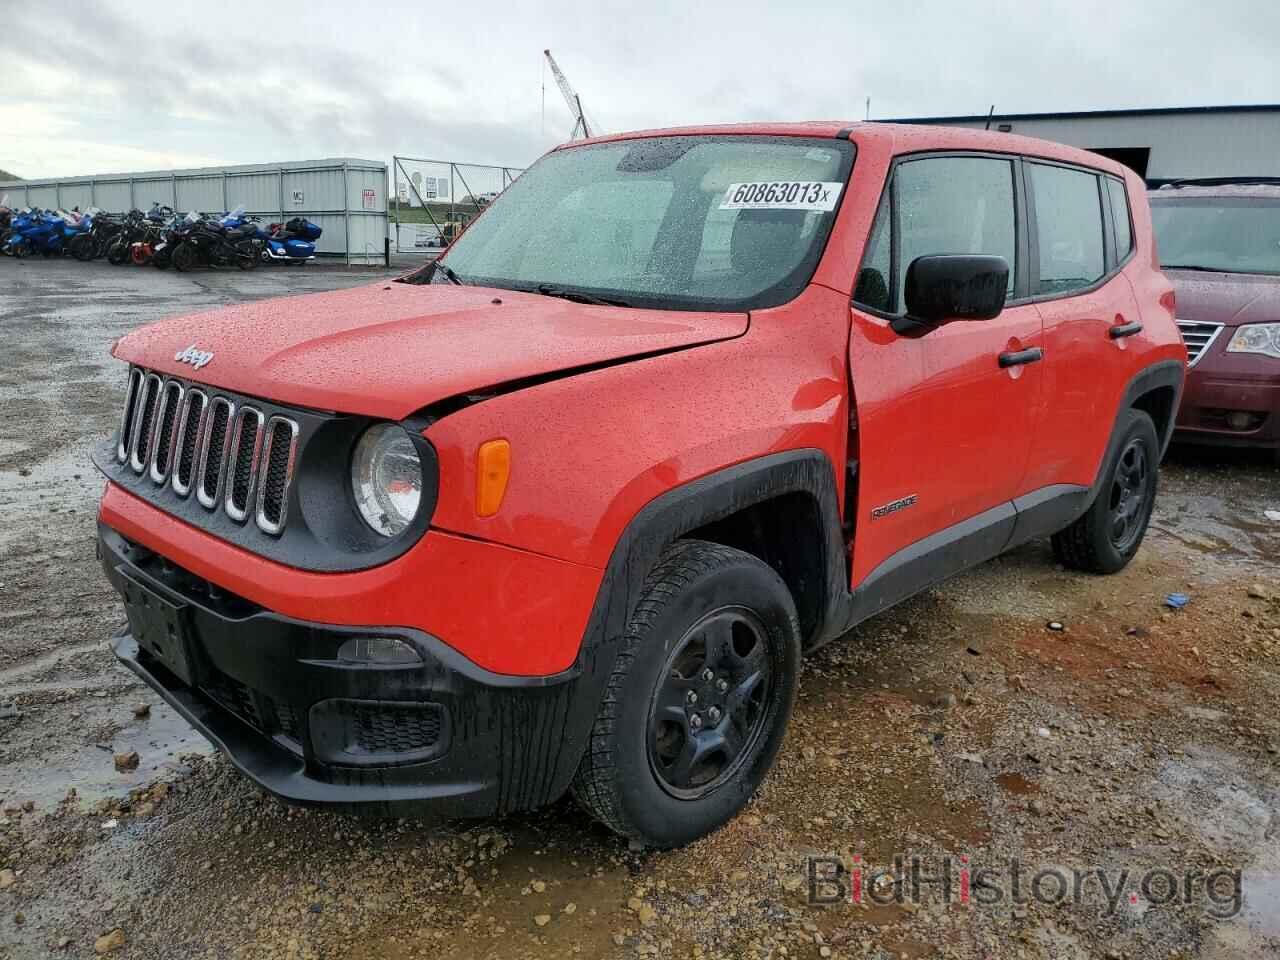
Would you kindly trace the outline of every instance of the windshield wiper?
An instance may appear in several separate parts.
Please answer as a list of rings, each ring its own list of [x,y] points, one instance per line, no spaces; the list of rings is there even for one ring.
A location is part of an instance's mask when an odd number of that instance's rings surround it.
[[[537,293],[547,296],[556,297],[583,304],[627,307],[631,304],[623,299],[601,297],[581,291],[563,288],[546,283],[537,285],[534,289]]]
[[[437,270],[443,273],[446,278],[453,284],[458,285],[463,285],[463,282],[459,275],[447,265],[438,260],[435,262]]]
[[[1168,269],[1203,272],[1234,273],[1243,272],[1223,268],[1184,264],[1161,264],[1162,269]]]

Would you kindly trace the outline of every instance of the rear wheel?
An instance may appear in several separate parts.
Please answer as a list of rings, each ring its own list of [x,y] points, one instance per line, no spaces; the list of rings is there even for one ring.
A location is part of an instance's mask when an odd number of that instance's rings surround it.
[[[130,246],[125,237],[121,236],[112,240],[107,249],[106,255],[107,261],[113,265],[121,265],[125,263],[129,260],[130,250]]]
[[[185,272],[195,267],[196,257],[194,249],[188,244],[180,244],[173,252],[172,257],[172,264],[177,271],[181,272]]]
[[[1055,557],[1066,566],[1083,571],[1107,574],[1117,572],[1127,565],[1139,548],[1147,530],[1156,495],[1160,454],[1159,441],[1151,417],[1143,411],[1130,409],[1125,412],[1117,451],[1107,465],[1104,483],[1090,509],[1070,526],[1052,537]]]
[[[612,830],[658,848],[685,844],[725,824],[748,802],[774,763],[794,701],[800,663],[800,634],[793,599],[781,578],[767,564],[741,551],[699,540],[674,543],[650,574],[618,658],[571,792],[580,804]]]

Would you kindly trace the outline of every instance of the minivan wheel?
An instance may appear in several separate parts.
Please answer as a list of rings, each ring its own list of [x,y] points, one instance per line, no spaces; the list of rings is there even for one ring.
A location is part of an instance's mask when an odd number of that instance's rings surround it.
[[[1089,510],[1069,527],[1053,536],[1052,541],[1055,557],[1065,566],[1090,572],[1107,574],[1117,572],[1127,565],[1139,548],[1147,530],[1156,495],[1160,449],[1154,425],[1149,415],[1138,409],[1125,410],[1120,440],[1113,458],[1108,462],[1104,482]]]
[[[656,848],[685,844],[722,826],[749,801],[775,761],[794,702],[800,662],[800,634],[794,603],[787,586],[773,569],[748,553],[716,544],[689,540],[671,545],[650,574],[630,623],[571,791],[580,804],[612,830]]]

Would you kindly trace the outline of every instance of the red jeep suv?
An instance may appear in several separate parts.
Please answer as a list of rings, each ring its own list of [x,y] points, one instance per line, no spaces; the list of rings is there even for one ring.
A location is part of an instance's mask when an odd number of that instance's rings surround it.
[[[113,354],[130,365],[119,433],[95,452],[108,483],[100,508],[100,559],[129,616],[113,647],[120,658],[263,787],[291,801],[393,814],[494,815],[572,795],[609,828],[655,846],[683,844],[721,825],[745,805],[776,759],[795,696],[802,654],[929,585],[1034,538],[1049,536],[1062,563],[1101,574],[1122,569],[1143,541],[1187,360],[1174,318],[1172,288],[1157,267],[1145,189],[1137,176],[1101,156],[1037,140],[959,129],[817,122],[682,129],[621,135],[565,145],[530,167],[437,261],[402,281],[226,308],[147,326],[119,340]]]
[[[1150,194],[1153,224],[1163,266],[1176,288],[1180,327],[1189,350],[1187,385],[1177,417],[1175,440],[1196,444],[1269,450],[1280,464],[1280,178],[1222,178],[1178,181]]]

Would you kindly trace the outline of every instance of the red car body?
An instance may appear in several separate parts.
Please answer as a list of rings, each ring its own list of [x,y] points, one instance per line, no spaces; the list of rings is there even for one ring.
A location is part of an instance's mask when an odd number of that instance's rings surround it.
[[[109,479],[100,512],[105,568],[131,604],[137,581],[199,619],[217,614],[217,624],[194,628],[218,677],[231,676],[231,693],[193,691],[124,638],[119,654],[258,780],[289,799],[397,809],[401,802],[432,802],[446,814],[484,814],[542,804],[563,792],[582,754],[617,640],[646,571],[665,544],[696,529],[709,537],[741,515],[785,517],[786,535],[772,557],[794,593],[806,645],[811,647],[951,573],[1068,524],[1096,498],[1121,410],[1147,410],[1166,442],[1187,356],[1173,321],[1171,287],[1157,266],[1143,183],[1110,160],[1063,146],[998,133],[873,124],[805,123],[686,129],[603,138],[588,144],[654,136],[760,136],[852,141],[857,156],[824,250],[802,292],[781,305],[741,312],[670,311],[575,303],[511,289],[394,283],[243,305],[151,325],[119,340],[115,357],[184,386],[340,420],[401,422],[434,450],[438,483],[429,517],[405,549],[372,563],[325,570],[314,554],[272,555],[264,537],[211,529],[115,461],[115,441],[98,459]],[[1105,277],[1070,296],[1039,295],[1023,286],[992,321],[943,325],[926,336],[901,335],[889,317],[851,301],[883,190],[896,164],[910,158],[959,153],[1066,164],[1124,184],[1132,217],[1133,251],[1110,256]],[[450,753],[421,764],[330,763],[305,731],[336,697],[381,702],[422,696],[422,689],[443,690],[452,712]],[[430,636],[432,664],[417,671],[344,671],[315,658],[320,635],[374,629]],[[477,447],[498,437],[510,442],[510,475],[498,511],[486,517],[477,512]],[[250,657],[236,650],[231,624],[243,635],[269,622],[292,633]],[[177,358],[193,343],[216,357],[199,371]],[[1006,367],[996,357],[1038,350],[1044,361]],[[261,719],[289,699],[290,721]],[[253,702],[253,717],[233,706],[240,691]],[[298,510],[320,495],[300,485]],[[484,216],[510,203],[510,189]]]

